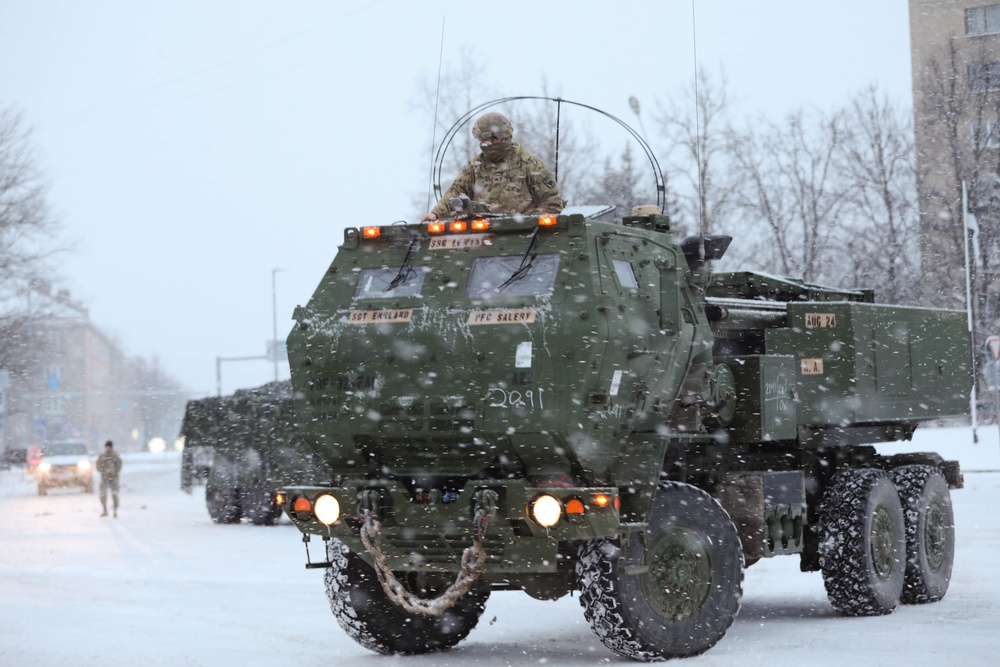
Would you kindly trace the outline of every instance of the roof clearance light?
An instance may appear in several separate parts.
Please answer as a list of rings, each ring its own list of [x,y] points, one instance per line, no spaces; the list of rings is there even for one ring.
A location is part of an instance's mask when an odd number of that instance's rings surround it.
[[[276,504],[280,505],[284,505],[287,499],[284,493],[279,492],[275,494],[275,500]]]
[[[573,498],[566,502],[565,508],[568,515],[584,515],[585,509],[583,502],[579,499]]]
[[[550,528],[556,525],[560,521],[562,510],[561,504],[555,497],[546,494],[540,496],[532,503],[531,512],[533,519],[540,525],[546,528]]]
[[[305,496],[300,496],[294,501],[293,508],[296,512],[300,512],[307,513],[311,511],[312,507],[310,501]]]
[[[455,220],[450,223],[449,228],[450,232],[465,232],[468,228],[466,221],[460,220]]]
[[[538,218],[538,225],[541,227],[551,227],[557,224],[557,216],[542,216]]]
[[[607,507],[611,502],[611,497],[607,494],[602,493],[598,493],[593,495],[592,500],[593,504],[598,507],[602,508]]]
[[[317,519],[323,524],[328,526],[338,522],[340,515],[340,505],[336,498],[329,494],[323,494],[316,499],[315,506],[315,514]]]
[[[484,219],[474,219],[471,223],[471,229],[474,231],[487,231],[490,227],[490,222]]]
[[[444,222],[432,222],[428,224],[427,229],[428,233],[435,234],[441,233],[445,231],[446,227]]]
[[[366,239],[374,239],[380,237],[381,231],[379,227],[363,227],[362,230],[362,236]]]

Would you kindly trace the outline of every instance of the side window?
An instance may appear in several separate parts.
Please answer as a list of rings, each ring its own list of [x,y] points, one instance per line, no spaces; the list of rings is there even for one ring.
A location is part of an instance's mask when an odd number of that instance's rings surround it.
[[[612,262],[617,279],[622,288],[629,289],[638,289],[638,284],[631,262],[614,258]]]

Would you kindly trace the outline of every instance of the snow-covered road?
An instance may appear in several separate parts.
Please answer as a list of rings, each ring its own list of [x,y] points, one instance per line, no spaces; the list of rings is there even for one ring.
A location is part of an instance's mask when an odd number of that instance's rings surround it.
[[[199,488],[193,497],[179,492],[179,458],[175,455],[137,455],[125,459],[120,519],[101,519],[97,497],[74,490],[55,490],[40,498],[33,483],[19,471],[0,472],[0,666],[146,666],[211,665],[325,667],[332,665],[585,665],[626,662],[612,655],[591,632],[575,596],[544,603],[518,593],[495,593],[471,637],[450,652],[416,657],[380,657],[363,649],[346,637],[329,613],[320,571],[304,570],[304,552],[299,535],[287,522],[274,527],[218,526],[209,520]],[[995,427],[980,428],[980,444],[972,445],[969,429],[927,429],[897,450],[938,452],[961,461],[966,472],[966,488],[953,493],[957,528],[957,553],[951,589],[944,600],[932,605],[902,606],[889,616],[874,618],[840,618],[829,605],[819,573],[799,573],[797,557],[765,560],[747,570],[742,612],[725,638],[705,655],[685,661],[685,665],[753,665],[781,663],[807,665],[989,665],[1000,655],[1000,450]]]

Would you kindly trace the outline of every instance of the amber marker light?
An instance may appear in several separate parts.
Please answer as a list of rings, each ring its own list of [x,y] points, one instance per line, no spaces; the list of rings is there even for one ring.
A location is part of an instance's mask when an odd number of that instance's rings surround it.
[[[593,495],[592,500],[594,506],[601,508],[605,508],[611,504],[611,497],[607,494],[602,493],[598,493]]]
[[[444,222],[432,222],[427,224],[427,229],[428,233],[435,234],[443,233],[447,227]]]
[[[583,503],[580,499],[573,498],[566,502],[565,507],[567,515],[582,515],[585,511],[585,507]]]
[[[299,496],[294,502],[293,507],[296,512],[310,512],[312,508],[309,499],[303,496]]]
[[[366,239],[375,239],[380,237],[381,231],[379,227],[363,227],[362,230],[362,236]]]
[[[550,528],[554,526],[559,522],[562,512],[562,508],[561,504],[555,497],[546,494],[538,497],[531,505],[531,510],[532,518],[540,525],[545,528]]]
[[[461,232],[465,232],[468,227],[466,221],[462,220],[456,220],[451,222],[449,226],[449,230],[454,233]]]
[[[279,492],[275,494],[275,500],[276,504],[280,505],[284,505],[286,501],[286,497],[284,493]]]
[[[542,216],[538,218],[538,225],[541,227],[551,227],[557,224],[557,216]]]
[[[484,219],[474,219],[471,223],[471,229],[474,231],[487,231],[490,227],[490,222]]]

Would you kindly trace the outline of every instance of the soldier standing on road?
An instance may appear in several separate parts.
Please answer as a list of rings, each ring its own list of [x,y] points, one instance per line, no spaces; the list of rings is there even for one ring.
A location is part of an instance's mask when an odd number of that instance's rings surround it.
[[[451,200],[464,195],[476,202],[488,205],[492,213],[535,214],[558,214],[564,207],[553,175],[540,159],[522,146],[512,141],[513,129],[509,120],[501,114],[492,112],[480,117],[473,126],[472,134],[480,143],[481,152],[468,163],[433,209],[421,218],[421,223],[452,216]]]
[[[97,458],[96,467],[101,476],[100,489],[100,499],[103,509],[101,517],[108,516],[107,505],[107,495],[109,488],[112,496],[114,517],[117,517],[117,511],[119,504],[119,475],[122,464],[121,457],[113,450],[113,441],[109,440],[105,444],[105,451]]]

